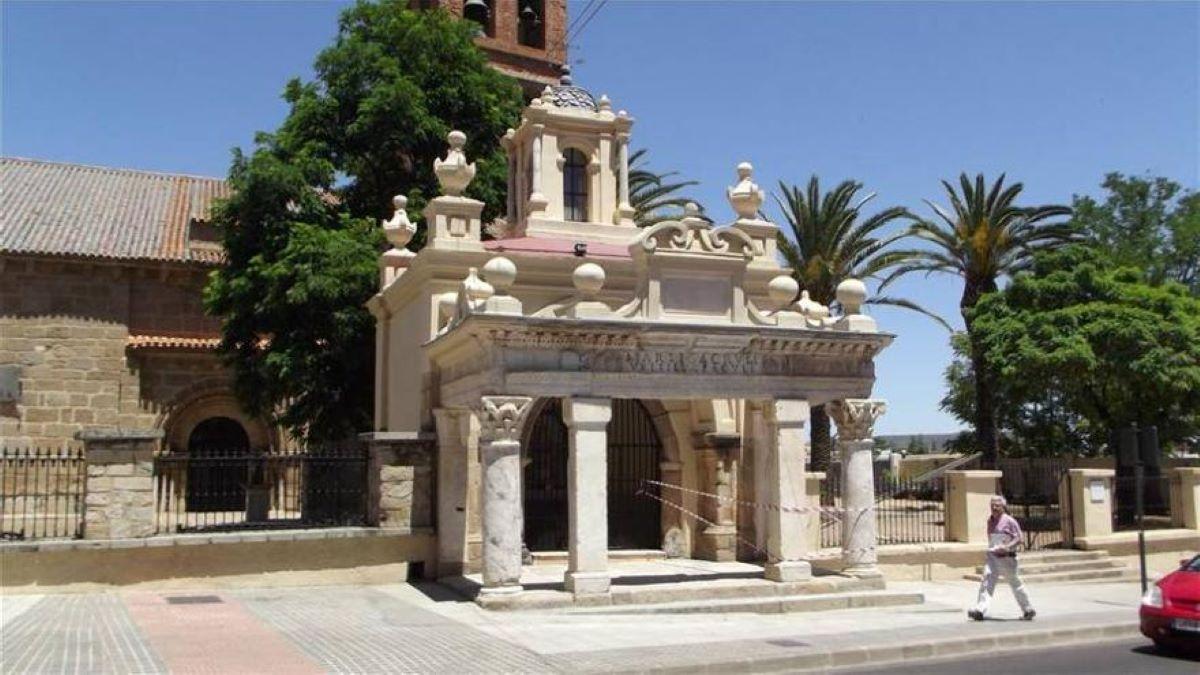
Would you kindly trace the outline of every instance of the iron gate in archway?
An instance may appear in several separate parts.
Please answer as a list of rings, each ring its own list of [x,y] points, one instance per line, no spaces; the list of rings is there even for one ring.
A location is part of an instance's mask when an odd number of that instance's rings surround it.
[[[657,486],[647,485],[646,480],[660,480],[661,443],[650,416],[641,401],[630,399],[613,400],[612,419],[608,426],[607,479],[608,535],[610,549],[658,549],[661,544],[661,508],[659,501],[638,492],[643,490],[658,495]],[[565,551],[568,543],[567,482],[568,438],[559,399],[545,401],[534,421],[527,444],[523,477],[524,541],[530,551]]]

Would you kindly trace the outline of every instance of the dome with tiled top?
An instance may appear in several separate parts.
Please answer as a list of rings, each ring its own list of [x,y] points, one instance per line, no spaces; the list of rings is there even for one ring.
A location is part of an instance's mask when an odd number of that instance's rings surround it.
[[[560,108],[574,108],[594,111],[598,110],[596,101],[592,94],[584,88],[574,85],[570,73],[570,66],[563,65],[559,85],[548,87],[548,96],[545,92],[541,98]]]

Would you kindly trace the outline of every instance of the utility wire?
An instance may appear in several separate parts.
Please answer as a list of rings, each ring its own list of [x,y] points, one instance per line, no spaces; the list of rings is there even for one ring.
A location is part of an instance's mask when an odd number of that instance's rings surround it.
[[[595,4],[596,0],[588,0],[583,9],[574,19],[570,21],[564,35],[569,34],[574,29],[576,25],[583,16],[587,14],[591,7]]]
[[[569,41],[578,38],[582,33],[586,27],[594,18],[606,5],[609,0],[600,0],[593,11],[585,18],[583,18],[581,23],[577,27],[573,35],[569,34],[566,39]]]

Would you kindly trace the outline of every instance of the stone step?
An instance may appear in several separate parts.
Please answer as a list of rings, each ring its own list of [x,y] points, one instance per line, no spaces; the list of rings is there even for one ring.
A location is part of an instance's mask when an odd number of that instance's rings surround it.
[[[618,582],[613,584],[611,605],[635,605],[695,601],[738,600],[760,599],[777,600],[782,597],[835,594],[881,590],[885,587],[883,577],[855,578],[838,576],[816,577],[808,581],[779,583],[756,580],[737,581],[733,579],[715,583],[709,581],[677,579],[642,585],[622,585]]]
[[[1080,561],[1108,559],[1108,551],[1098,550],[1056,550],[1050,551],[1044,550],[1031,552],[1021,552],[1018,557],[1023,564],[1029,564],[1078,562]]]
[[[629,550],[610,550],[608,556],[610,562],[643,562],[664,560],[668,557],[664,551],[655,549],[633,549]],[[539,551],[530,553],[534,565],[566,565],[568,561],[568,551]]]
[[[695,600],[580,608],[568,611],[573,614],[684,614],[707,613],[784,613],[899,606],[925,603],[922,593],[879,591],[799,595],[773,597],[749,597]]]
[[[1129,572],[1124,566],[1105,569],[1022,575],[1022,579],[1026,584],[1053,583],[1099,580],[1123,580]],[[975,574],[967,574],[963,578],[973,581],[980,581],[983,575]],[[1006,583],[1002,578],[998,585]]]
[[[1124,567],[1123,563],[1109,559],[1100,559],[1069,562],[1055,562],[1029,563],[1021,557],[1019,567],[1022,575],[1031,575],[1060,572],[1095,570]],[[980,565],[975,568],[975,573],[981,575],[984,571],[984,566]]]

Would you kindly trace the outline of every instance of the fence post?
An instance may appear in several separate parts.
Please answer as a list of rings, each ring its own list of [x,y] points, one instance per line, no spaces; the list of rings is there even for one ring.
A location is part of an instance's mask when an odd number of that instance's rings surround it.
[[[367,524],[377,527],[407,529],[429,527],[434,524],[434,481],[433,470],[434,434],[417,432],[370,432],[359,436],[368,446],[369,453],[368,470],[368,495]]]
[[[1071,545],[1080,539],[1112,534],[1113,498],[1113,486],[1115,471],[1111,469],[1092,469],[1074,468],[1068,470],[1067,496],[1070,500],[1071,524]]]
[[[807,472],[805,494],[807,498],[807,506],[815,510],[806,515],[806,532],[808,544],[808,550],[815,552],[821,550],[821,528],[822,522],[820,508],[821,504],[822,484],[826,479],[826,472]]]
[[[77,433],[75,437],[84,443],[87,471],[84,522],[84,538],[89,539],[139,538],[153,535],[155,531],[154,456],[164,432],[157,429],[116,429],[112,430],[85,430]]]
[[[960,470],[945,472],[946,486],[944,495],[945,505],[945,532],[947,541],[970,543],[988,543],[987,522],[989,516],[991,498],[999,493],[998,483],[1003,475],[1001,471],[989,470]]]
[[[1172,526],[1196,530],[1200,530],[1200,467],[1178,467],[1173,470],[1174,474],[1171,489],[1171,503]]]

